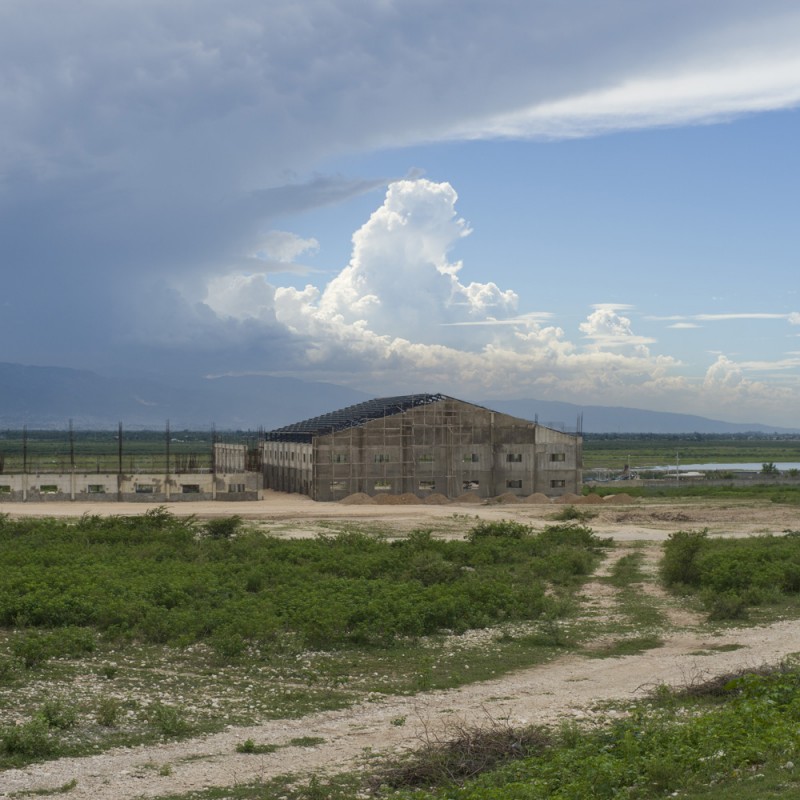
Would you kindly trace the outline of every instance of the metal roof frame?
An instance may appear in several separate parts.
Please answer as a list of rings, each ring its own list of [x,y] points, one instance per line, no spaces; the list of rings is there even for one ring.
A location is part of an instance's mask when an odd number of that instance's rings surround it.
[[[401,413],[414,408],[451,398],[442,394],[417,394],[411,395],[378,398],[305,420],[264,433],[264,439],[268,441],[304,442],[309,444],[315,435],[324,435],[356,427],[370,421]]]

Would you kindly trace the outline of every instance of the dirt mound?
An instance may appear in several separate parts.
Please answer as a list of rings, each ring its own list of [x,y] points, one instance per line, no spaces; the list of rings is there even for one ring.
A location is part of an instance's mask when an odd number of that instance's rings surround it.
[[[542,493],[534,493],[524,499],[524,503],[537,504],[548,504],[551,502],[550,498],[546,495]]]
[[[489,502],[493,504],[518,504],[524,502],[524,500],[518,496],[511,493],[505,493],[495,497],[490,498]]]
[[[620,504],[629,504],[634,502],[634,498],[625,492],[620,494],[614,494],[608,495],[603,498],[603,501],[607,503]]]
[[[375,503],[379,505],[399,505],[400,503],[398,495],[390,494],[379,494],[375,496]]]
[[[423,500],[413,493],[407,492],[397,496],[397,500],[398,504],[403,505],[413,505],[422,504]]]
[[[365,493],[355,493],[348,496],[339,501],[340,504],[347,505],[358,505],[375,504],[375,498],[372,497]]]
[[[433,493],[428,496],[422,501],[424,504],[435,505],[444,505],[450,503],[450,499],[444,495],[440,493]]]
[[[590,493],[582,498],[582,502],[588,504],[603,504],[603,498],[599,495],[595,493]]]
[[[463,503],[481,503],[482,501],[479,495],[469,492],[462,495],[456,498],[454,502]]]
[[[582,502],[582,497],[573,493],[567,493],[553,499],[552,503],[563,504],[574,504]]]

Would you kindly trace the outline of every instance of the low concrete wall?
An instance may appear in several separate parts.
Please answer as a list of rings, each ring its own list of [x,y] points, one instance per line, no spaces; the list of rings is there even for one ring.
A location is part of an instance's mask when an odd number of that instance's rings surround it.
[[[117,501],[151,503],[184,502],[216,500],[259,500],[264,480],[260,472],[241,472],[217,474],[204,473],[180,473],[169,475],[146,473],[123,474],[103,473],[68,473],[0,474],[0,502],[113,502]]]

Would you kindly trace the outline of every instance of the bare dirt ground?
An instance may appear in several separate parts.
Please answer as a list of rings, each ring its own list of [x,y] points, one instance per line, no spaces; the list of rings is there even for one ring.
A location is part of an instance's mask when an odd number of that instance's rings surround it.
[[[606,701],[638,698],[659,684],[686,685],[738,669],[777,662],[800,649],[800,622],[784,621],[761,627],[732,629],[718,636],[703,628],[699,620],[665,596],[654,582],[647,582],[644,588],[664,609],[674,627],[662,647],[623,658],[592,659],[573,654],[534,668],[453,690],[423,693],[410,697],[384,697],[344,710],[314,714],[297,720],[281,720],[184,741],[110,751],[96,756],[53,761],[0,773],[0,795],[55,789],[74,779],[78,782],[69,797],[104,800],[159,796],[216,786],[231,786],[290,772],[339,771],[359,766],[370,753],[391,753],[418,746],[423,736],[444,736],[456,725],[505,721],[513,725],[555,723],[568,716],[586,720],[608,712],[599,707]],[[315,535],[326,521],[351,520],[401,534],[415,528],[428,527],[456,536],[467,519],[512,519],[542,525],[560,507],[532,505],[488,506],[351,506],[315,503],[304,497],[270,494],[263,501],[239,504],[215,503],[175,504],[169,508],[174,514],[194,514],[201,518],[237,514],[281,536]],[[798,510],[772,504],[689,501],[676,503],[586,506],[598,514],[590,523],[594,530],[621,543],[608,559],[612,560],[629,551],[631,541],[644,542],[646,568],[655,571],[660,542],[675,530],[707,528],[712,535],[736,536],[800,529]],[[1,507],[13,516],[78,516],[82,514],[139,514],[147,509],[140,504],[48,504]],[[313,748],[283,748],[272,755],[236,754],[235,746],[249,738],[259,743],[283,744],[298,736],[321,737],[325,742]],[[613,608],[614,597],[607,584],[593,580],[585,588],[586,601],[596,614]],[[724,645],[736,645],[739,649],[724,652]],[[608,561],[597,574],[607,573]]]

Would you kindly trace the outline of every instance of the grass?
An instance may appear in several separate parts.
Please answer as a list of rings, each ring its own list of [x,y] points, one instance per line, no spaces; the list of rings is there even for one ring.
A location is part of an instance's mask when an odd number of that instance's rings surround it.
[[[252,739],[248,739],[236,745],[236,752],[244,754],[252,754],[256,755],[261,754],[270,754],[275,752],[279,749],[279,745],[273,744],[258,744]]]
[[[614,562],[607,576],[594,579],[615,589],[612,606],[593,623],[583,623],[589,629],[582,632],[580,638],[590,643],[580,650],[586,656],[592,658],[612,658],[633,655],[663,646],[663,638],[671,626],[662,611],[658,599],[642,590],[643,584],[652,579],[643,569],[644,554],[639,550],[622,555]]]
[[[368,761],[362,771],[329,777],[288,775],[254,783],[168,796],[172,800],[307,800],[315,798],[334,800],[368,796],[388,800],[609,800],[620,798],[639,800],[670,796],[691,800],[747,800],[800,797],[800,774],[793,759],[800,741],[800,672],[795,664],[785,664],[775,669],[736,673],[679,692],[660,687],[648,698],[619,709],[615,717],[583,726],[571,722],[552,729],[538,726],[513,727],[502,721],[490,720],[479,728],[455,723],[440,736],[424,733],[416,750],[398,759]]]
[[[634,655],[663,646],[664,642],[662,638],[653,634],[620,639],[600,647],[589,647],[582,652],[590,658],[613,658]]]
[[[316,650],[288,631],[278,641],[250,642],[230,661],[208,640],[175,646],[95,633],[89,638],[72,629],[0,630],[0,662],[10,666],[0,674],[0,720],[21,719],[19,724],[0,723],[0,769],[62,755],[93,754],[115,745],[154,742],[220,730],[229,725],[253,725],[261,720],[298,717],[316,710],[339,708],[379,694],[411,694],[429,689],[446,689],[538,663],[602,635],[610,644],[586,655],[616,658],[659,646],[670,626],[659,604],[641,590],[643,584],[654,579],[639,548],[618,557],[603,582],[613,589],[607,618],[583,620],[579,612],[580,578],[549,586],[550,612],[533,619],[510,620],[457,634],[444,630],[428,636],[402,637],[383,647],[352,645]],[[800,677],[789,669],[769,687],[741,684],[741,690],[679,696],[667,692],[629,712],[639,728],[612,721],[601,731],[571,729],[544,733],[539,729],[512,730],[491,721],[480,729],[451,729],[447,736],[420,742],[443,776],[448,788],[426,793],[420,784],[391,777],[371,760],[372,786],[398,786],[380,791],[387,797],[511,799],[518,796],[508,784],[551,780],[535,771],[546,768],[577,779],[585,762],[591,766],[594,783],[577,784],[573,795],[545,794],[541,797],[611,797],[595,790],[618,786],[619,771],[638,769],[635,785],[619,797],[654,797],[673,790],[674,777],[691,772],[674,760],[696,742],[678,729],[689,720],[720,712],[729,700],[760,724],[759,714],[800,707],[800,697],[793,703]],[[363,776],[343,775],[329,781],[304,775],[184,795],[188,799],[353,798],[365,788]],[[793,787],[792,774],[773,753],[773,740],[750,739],[747,752],[767,753],[768,759],[739,768],[739,777],[764,773],[758,786]],[[485,555],[500,559],[507,547],[528,541],[528,530],[493,524],[477,526],[468,545],[485,547]],[[568,527],[545,534],[559,549],[587,538],[587,531]],[[419,532],[386,547],[423,547],[430,563],[430,532]],[[758,736],[792,727],[800,749],[800,721],[773,717]],[[247,739],[235,748],[241,753],[270,754],[280,746]],[[702,736],[735,735],[735,714]],[[287,746],[312,747],[325,743],[318,737],[294,738]],[[37,648],[14,643],[34,633],[46,656],[36,658]],[[345,532],[351,544],[373,552],[358,530]],[[640,730],[665,750],[643,752]],[[680,792],[713,790],[698,778],[698,785],[680,784]],[[232,550],[237,538],[221,537],[212,546]],[[450,574],[438,561],[431,576]],[[694,758],[702,765],[709,756],[696,748]],[[389,724],[403,726],[406,718],[396,717]],[[708,778],[702,780],[729,781],[730,775]],[[324,543],[335,547],[335,530]],[[619,762],[619,753],[628,754],[633,761]],[[408,769],[409,762],[385,768]],[[474,768],[486,756],[486,766]]]
[[[574,642],[575,593],[604,545],[582,526],[554,526],[542,532],[501,522],[475,528],[471,541],[440,541],[424,530],[399,539],[369,536],[349,525],[313,540],[280,542],[238,530],[239,520],[219,532],[175,520],[159,509],[141,518],[118,523],[88,516],[75,527],[47,520],[34,528],[8,519],[2,524],[5,595],[0,588],[0,610],[19,624],[0,629],[0,767],[17,766],[30,761],[199,735],[238,725],[341,708],[377,694],[412,694],[423,690],[452,688],[545,661]],[[380,599],[381,573],[396,570],[406,585],[362,619],[373,625],[382,619],[390,635],[354,640],[336,633],[348,630],[331,616],[337,637],[324,642],[292,628],[287,615],[282,629],[262,638],[227,628],[225,602],[240,624],[259,595],[270,601],[277,590],[276,563],[295,583],[285,604],[299,606],[309,620],[330,612],[348,574],[356,572],[353,585]],[[484,610],[456,631],[437,622],[428,635],[409,635],[394,626],[392,614],[414,592],[457,586],[461,604],[473,596]],[[143,601],[154,597],[160,614],[173,614],[185,633],[174,640],[158,641],[138,627],[47,626],[43,620],[83,613],[106,614],[102,586],[111,586],[111,613],[125,620],[133,607],[140,618],[151,615]],[[211,590],[214,603],[203,610],[180,609],[184,598]],[[338,573],[334,582],[316,570],[315,563]],[[260,562],[273,571],[262,581],[256,567]],[[19,726],[3,726],[2,719],[23,719]],[[433,607],[421,606],[414,613],[429,614]],[[204,635],[184,635],[194,627]]]

